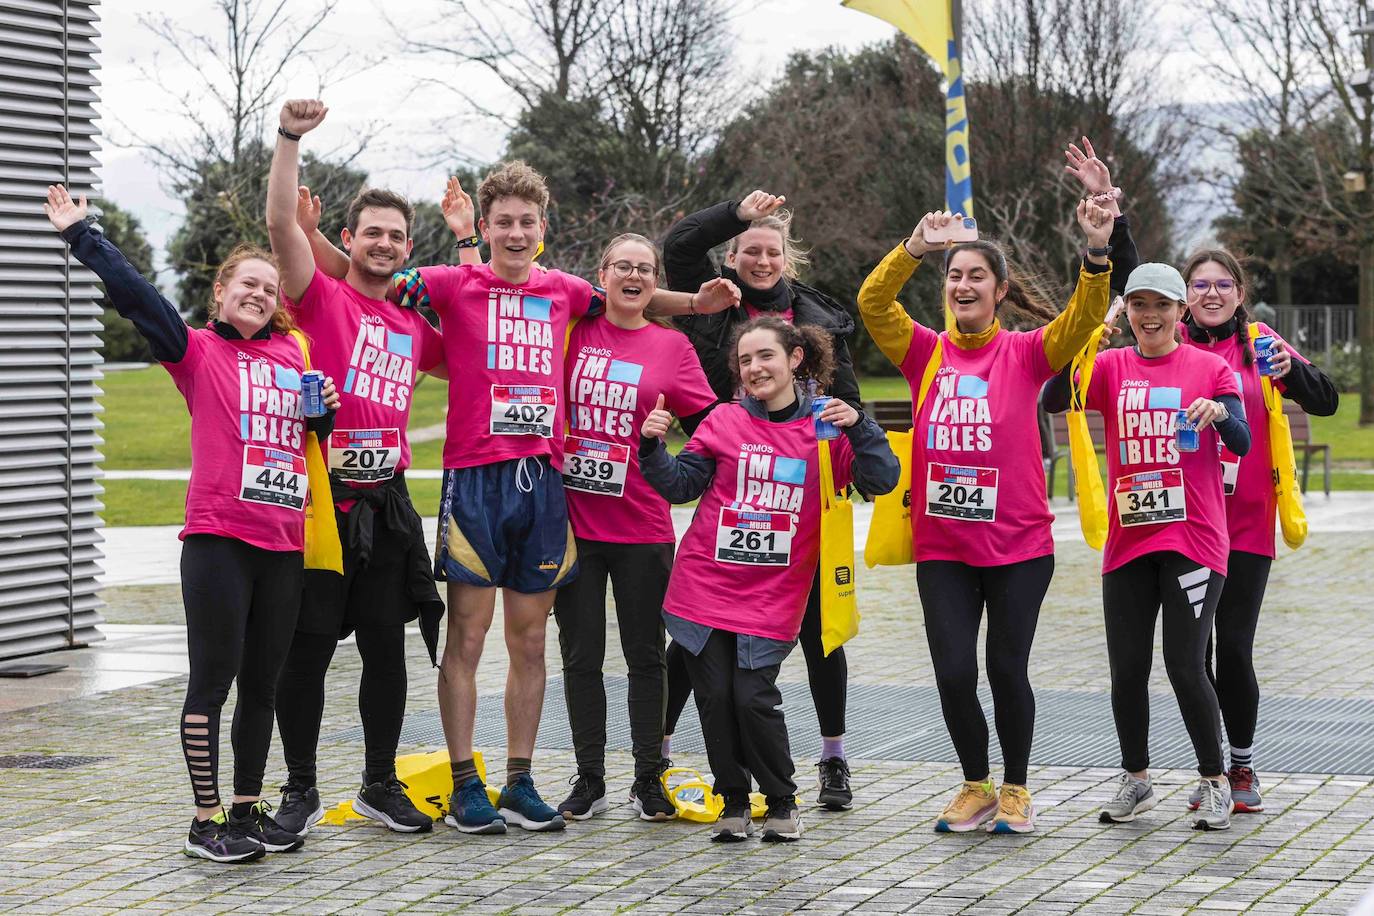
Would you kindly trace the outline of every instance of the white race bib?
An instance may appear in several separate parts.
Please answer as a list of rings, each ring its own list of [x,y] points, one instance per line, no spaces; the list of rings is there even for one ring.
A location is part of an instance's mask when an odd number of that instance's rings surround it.
[[[629,446],[569,435],[565,439],[565,454],[563,468],[564,487],[586,492],[619,497],[623,497],[629,462]]]
[[[716,542],[715,558],[718,562],[760,566],[788,566],[790,559],[790,551],[793,533],[791,512],[723,506],[720,511]]]
[[[557,402],[556,388],[543,386],[513,386],[491,385],[490,435],[533,435],[552,439],[554,418]]]
[[[329,438],[328,461],[331,476],[346,481],[379,481],[393,478],[401,453],[399,429],[355,430],[335,430]]]
[[[966,521],[991,522],[995,521],[998,487],[998,469],[948,465],[931,462],[929,466],[926,490],[926,516],[937,516]]]
[[[308,490],[305,458],[277,449],[245,444],[239,500],[285,506],[298,511],[303,510]]]
[[[1177,467],[1123,476],[1116,481],[1114,492],[1118,518],[1122,527],[1168,523],[1186,520],[1186,506],[1182,470]]]
[[[1240,464],[1239,459],[1227,452],[1222,455],[1221,463],[1223,474],[1224,496],[1232,496],[1236,489]],[[1235,458],[1235,460],[1228,460],[1228,458]]]

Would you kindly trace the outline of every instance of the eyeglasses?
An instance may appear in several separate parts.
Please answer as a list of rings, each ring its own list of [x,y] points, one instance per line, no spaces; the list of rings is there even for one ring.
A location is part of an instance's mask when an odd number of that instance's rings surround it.
[[[657,274],[657,268],[650,264],[635,264],[624,260],[620,260],[607,265],[618,278],[627,279],[636,273],[643,278],[651,278]]]
[[[1228,278],[1213,281],[1198,279],[1191,281],[1190,287],[1193,293],[1199,297],[1206,295],[1209,290],[1214,288],[1220,296],[1231,293],[1237,285],[1235,281]]]

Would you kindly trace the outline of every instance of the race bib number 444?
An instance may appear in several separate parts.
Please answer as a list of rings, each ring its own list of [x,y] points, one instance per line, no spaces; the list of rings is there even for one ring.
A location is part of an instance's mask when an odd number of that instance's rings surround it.
[[[990,522],[995,521],[998,487],[998,469],[946,465],[932,462],[929,466],[926,494],[926,515],[967,521]]]
[[[495,435],[533,435],[552,439],[557,396],[556,388],[543,386],[510,386],[492,385],[491,392],[490,434]]]
[[[1186,520],[1186,508],[1182,469],[1172,468],[1123,476],[1116,481],[1114,492],[1116,507],[1120,524],[1124,527],[1166,523]]]
[[[238,498],[242,500],[285,506],[298,511],[303,510],[308,491],[305,458],[275,449],[245,444],[240,494]]]
[[[719,562],[763,566],[785,566],[789,565],[792,536],[792,519],[790,513],[723,506],[720,511],[716,543],[715,559]]]
[[[375,429],[371,430],[334,430],[329,439],[328,460],[330,472],[335,478],[353,481],[379,481],[389,479],[394,476],[401,452],[399,429]]]
[[[622,497],[624,492],[629,460],[629,449],[627,445],[611,443],[569,435],[565,440],[565,453],[563,475],[565,487],[591,493]]]

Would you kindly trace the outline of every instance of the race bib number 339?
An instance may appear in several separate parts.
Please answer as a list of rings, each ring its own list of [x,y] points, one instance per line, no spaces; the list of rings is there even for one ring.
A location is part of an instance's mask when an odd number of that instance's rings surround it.
[[[991,522],[995,521],[998,489],[998,469],[948,465],[932,462],[929,466],[926,494],[926,514],[965,521]]]
[[[570,435],[565,438],[565,452],[563,475],[565,487],[586,492],[620,497],[624,494],[629,458],[629,449],[628,445],[611,443]]]
[[[1115,482],[1114,495],[1119,521],[1123,527],[1166,523],[1186,520],[1186,508],[1182,469],[1171,468],[1155,471],[1138,473],[1121,477]]]
[[[557,396],[556,388],[544,386],[510,386],[492,385],[491,393],[490,435],[533,435],[545,438],[552,438]]]
[[[785,566],[789,565],[792,536],[792,520],[791,513],[724,506],[720,510],[715,557],[720,562],[749,565],[772,566]]]
[[[328,461],[331,474],[338,479],[354,481],[379,481],[389,479],[394,476],[401,452],[399,429],[375,429],[371,430],[334,430],[329,439]]]
[[[245,444],[240,495],[237,497],[242,500],[285,506],[298,511],[303,510],[308,491],[305,458],[275,449]]]

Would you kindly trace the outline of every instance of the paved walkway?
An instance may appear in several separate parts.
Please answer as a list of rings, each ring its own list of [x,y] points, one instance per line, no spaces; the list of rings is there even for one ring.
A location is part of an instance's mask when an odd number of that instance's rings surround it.
[[[108,531],[111,577],[109,642],[95,649],[53,655],[106,671],[120,665],[142,671],[138,686],[102,682],[92,673],[77,697],[32,705],[12,699],[44,688],[45,680],[0,683],[0,906],[29,912],[95,913],[125,908],[147,911],[326,912],[618,912],[771,913],[793,911],[1164,914],[1196,912],[1345,914],[1374,883],[1374,780],[1353,776],[1273,772],[1264,756],[1283,736],[1260,729],[1257,748],[1268,810],[1262,815],[1237,816],[1230,832],[1203,835],[1187,829],[1182,802],[1195,777],[1185,770],[1158,771],[1161,806],[1131,825],[1104,826],[1096,821],[1097,806],[1111,794],[1112,769],[1037,765],[1029,776],[1040,814],[1037,833],[1022,837],[936,835],[929,826],[961,777],[950,762],[876,759],[852,744],[857,802],[852,812],[832,814],[804,805],[806,836],[800,844],[715,846],[699,824],[641,824],[623,802],[632,766],[624,751],[607,755],[614,808],[606,815],[553,835],[464,836],[441,826],[430,836],[402,837],[365,823],[315,829],[303,851],[232,869],[189,860],[177,853],[190,812],[174,723],[185,686],[174,650],[182,633],[172,625],[179,612],[176,586],[148,581],[175,570],[175,529]],[[1315,533],[1301,553],[1284,555],[1275,566],[1260,632],[1257,665],[1265,696],[1374,701],[1374,629],[1368,625],[1369,557],[1374,549],[1369,498],[1346,494],[1311,507]],[[1099,557],[1078,543],[1071,516],[1060,516],[1056,579],[1045,604],[1031,666],[1033,683],[1046,694],[1073,690],[1104,703],[1108,677],[1100,623]],[[866,687],[933,685],[911,568],[862,570],[859,587],[865,627],[849,648],[851,680]],[[344,646],[331,670],[321,752],[322,793],[332,803],[351,797],[361,763],[361,744],[335,737],[356,725],[357,654]],[[411,711],[434,709],[434,678],[417,635],[409,640]],[[540,746],[535,775],[548,796],[560,797],[574,768],[570,752]],[[499,696],[505,672],[502,645],[494,638],[478,675],[482,694]],[[19,754],[54,763],[54,755],[103,758],[64,769],[11,768]],[[783,667],[782,680],[804,690],[805,665],[797,652]],[[623,677],[625,667],[612,636],[606,674]],[[798,759],[799,778],[809,802],[811,759]],[[549,633],[549,676],[559,675],[555,634]],[[268,784],[283,778],[279,750],[274,748]],[[1157,665],[1151,691],[1168,695],[1163,666]],[[705,759],[688,747],[679,762],[705,769]],[[489,763],[499,770],[504,751],[488,746]]]

